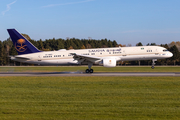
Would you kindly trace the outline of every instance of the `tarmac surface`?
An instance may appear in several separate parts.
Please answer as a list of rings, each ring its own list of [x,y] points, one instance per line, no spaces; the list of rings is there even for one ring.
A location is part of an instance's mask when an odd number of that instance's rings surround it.
[[[149,73],[145,72],[100,72],[90,73],[92,74],[88,73],[89,74],[82,72],[0,72],[0,76],[142,76],[146,77],[146,76],[150,77],[152,76],[156,77],[161,76],[172,76],[177,77],[175,76],[179,77],[178,76],[180,77],[180,72],[153,72]]]

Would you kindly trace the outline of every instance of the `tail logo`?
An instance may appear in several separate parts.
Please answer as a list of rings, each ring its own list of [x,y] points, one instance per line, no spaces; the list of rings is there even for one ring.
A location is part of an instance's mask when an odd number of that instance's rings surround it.
[[[17,51],[19,52],[23,52],[27,50],[27,45],[25,45],[25,41],[26,42],[24,39],[20,39],[16,41],[18,42],[15,44],[15,46]]]

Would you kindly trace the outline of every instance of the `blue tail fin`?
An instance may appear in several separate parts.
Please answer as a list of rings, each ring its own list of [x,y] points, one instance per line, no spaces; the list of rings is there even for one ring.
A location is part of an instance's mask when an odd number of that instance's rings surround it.
[[[39,50],[31,43],[17,31],[14,29],[7,29],[8,32],[18,53],[18,55],[27,54],[41,52],[40,50]]]

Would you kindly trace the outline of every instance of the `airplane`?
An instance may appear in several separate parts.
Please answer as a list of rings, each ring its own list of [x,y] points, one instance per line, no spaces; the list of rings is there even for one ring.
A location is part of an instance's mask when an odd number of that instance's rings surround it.
[[[157,61],[157,59],[162,59],[169,58],[173,56],[173,54],[165,48],[164,47],[156,46],[146,46],[126,47],[122,47],[102,48],[82,49],[76,50],[72,49],[69,50],[63,49],[56,51],[41,51],[36,48],[33,44],[24,37],[15,29],[7,29],[8,32],[13,43],[18,54],[18,55],[13,56],[12,55],[10,59],[16,61],[26,63],[42,65],[68,65],[77,64],[75,65],[87,64],[89,68],[84,71],[87,73],[91,73],[95,72],[91,68],[93,64],[103,65],[105,67],[116,67],[116,63],[120,61],[127,61],[146,60],[152,60],[152,67],[150,68],[154,69],[155,61]]]

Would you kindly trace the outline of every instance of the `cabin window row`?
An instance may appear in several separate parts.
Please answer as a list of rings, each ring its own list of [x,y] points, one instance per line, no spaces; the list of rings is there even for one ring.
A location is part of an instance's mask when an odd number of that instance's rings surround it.
[[[43,56],[43,58],[49,58],[53,56],[51,56]]]
[[[113,52],[113,54],[120,54],[122,52]]]
[[[152,50],[147,50],[147,52],[152,52]]]
[[[89,53],[85,53],[82,55],[89,55]]]
[[[54,55],[54,57],[61,57],[61,55]]]
[[[43,58],[52,58],[52,56],[43,56]],[[61,57],[61,55],[54,55],[54,57]],[[64,55],[63,56],[64,58]]]

